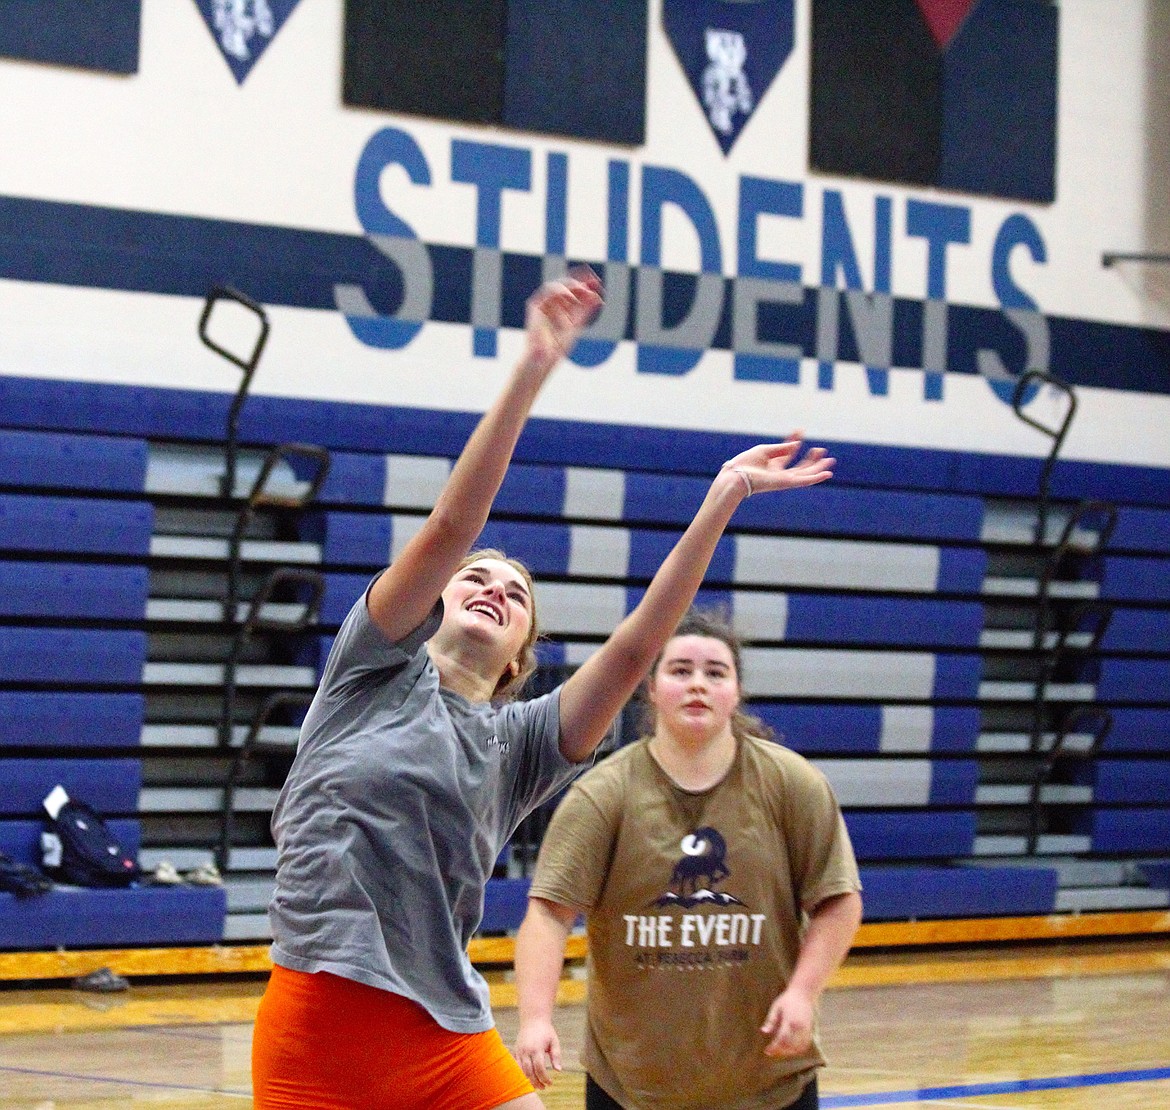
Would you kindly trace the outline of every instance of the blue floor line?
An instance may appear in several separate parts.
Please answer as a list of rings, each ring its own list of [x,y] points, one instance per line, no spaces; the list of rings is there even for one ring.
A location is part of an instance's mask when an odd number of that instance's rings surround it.
[[[169,1090],[215,1094],[243,1097],[250,1097],[251,1091],[231,1088],[202,1086],[139,1080],[107,1076],[11,1066],[0,1064],[0,1073],[8,1073],[16,1075],[36,1076],[78,1081],[123,1085],[140,1088]]]
[[[1015,1094],[1036,1091],[1099,1086],[1170,1079],[1170,1067],[1010,1081],[957,1085],[852,1095],[821,1095],[820,1102],[821,1110],[836,1110],[847,1107],[864,1107],[1001,1094]]]

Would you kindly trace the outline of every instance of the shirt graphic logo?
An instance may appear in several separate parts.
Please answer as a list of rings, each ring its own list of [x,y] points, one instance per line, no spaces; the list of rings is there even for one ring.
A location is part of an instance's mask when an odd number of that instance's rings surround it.
[[[510,741],[501,741],[494,732],[488,739],[486,743],[489,748],[494,747],[498,750],[501,756],[506,756],[510,747]]]
[[[650,908],[665,909],[663,913],[623,914],[625,942],[638,969],[689,971],[711,970],[750,963],[762,943],[767,914],[751,912],[742,900],[716,888],[731,875],[725,838],[712,826],[702,826],[685,835],[679,843],[680,857],[670,873],[670,889],[650,903]],[[742,910],[727,910],[734,905]]]
[[[681,906],[687,908],[702,904],[725,905],[744,905],[742,901],[733,895],[713,889],[732,874],[726,863],[727,844],[723,836],[713,827],[703,826],[683,837],[679,845],[682,854],[672,871],[669,890],[656,899],[653,906]]]
[[[242,84],[250,71],[290,14],[298,0],[195,0],[238,84]]]

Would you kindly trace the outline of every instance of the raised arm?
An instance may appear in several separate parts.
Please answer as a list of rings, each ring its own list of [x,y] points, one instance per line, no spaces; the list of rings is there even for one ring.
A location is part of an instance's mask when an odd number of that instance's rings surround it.
[[[423,621],[483,527],[533,403],[556,363],[567,354],[601,303],[601,282],[590,270],[580,270],[560,281],[545,284],[527,301],[525,350],[504,388],[469,438],[426,522],[370,590],[367,603],[371,617],[389,639],[400,640]]]
[[[642,680],[693,600],[702,581],[718,541],[738,504],[749,495],[813,485],[831,478],[834,461],[820,448],[812,448],[797,462],[803,443],[799,432],[783,443],[758,445],[728,461],[717,474],[699,510],[653,578],[639,605],[620,623],[604,645],[568,679],[560,697],[561,753],[573,762],[583,760],[594,750],[611,722]]]

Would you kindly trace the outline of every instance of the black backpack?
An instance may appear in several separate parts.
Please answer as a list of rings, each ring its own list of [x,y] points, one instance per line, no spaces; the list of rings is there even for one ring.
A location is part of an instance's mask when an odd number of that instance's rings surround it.
[[[87,887],[126,887],[142,877],[137,863],[120,845],[100,815],[85,803],[70,799],[61,805],[55,817],[49,818],[47,831],[42,836],[43,869],[58,882]]]

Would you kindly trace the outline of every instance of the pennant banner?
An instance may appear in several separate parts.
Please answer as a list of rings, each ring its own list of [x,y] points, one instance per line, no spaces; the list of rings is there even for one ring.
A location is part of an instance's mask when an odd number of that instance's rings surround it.
[[[724,154],[728,153],[794,48],[794,19],[793,0],[663,0],[663,26]]]
[[[0,0],[0,56],[129,75],[138,71],[141,12],[141,0],[86,0],[85,4],[72,0]]]
[[[237,82],[242,85],[251,70],[300,0],[194,0]]]

